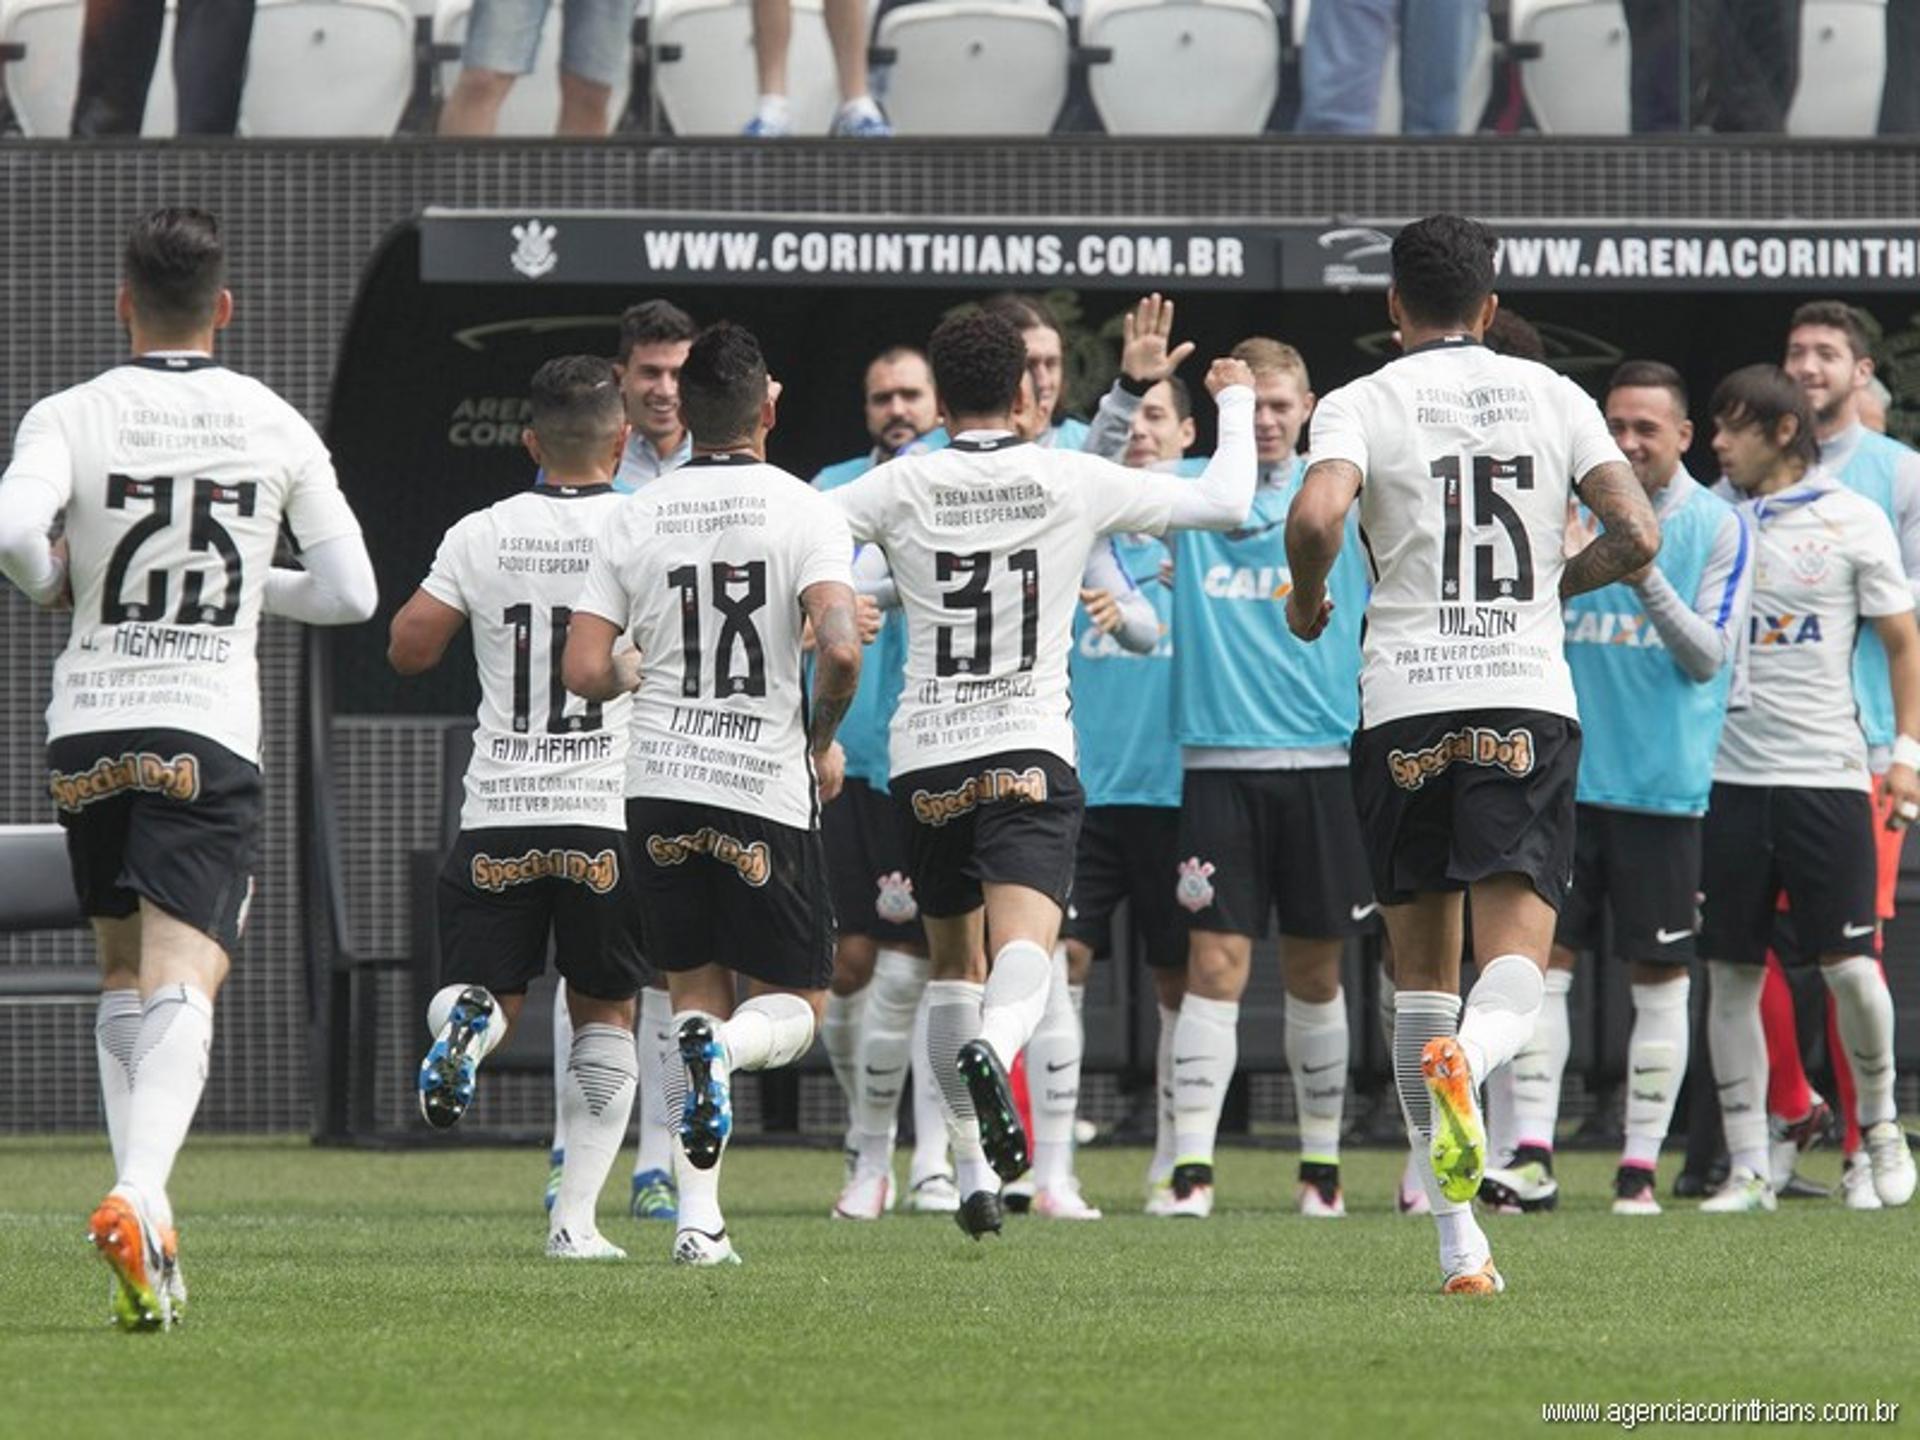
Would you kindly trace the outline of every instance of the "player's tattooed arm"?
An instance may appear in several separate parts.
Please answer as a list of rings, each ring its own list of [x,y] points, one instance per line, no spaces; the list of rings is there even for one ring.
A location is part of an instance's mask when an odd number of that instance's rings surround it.
[[[1286,522],[1285,545],[1293,588],[1287,596],[1286,620],[1292,633],[1309,643],[1323,634],[1335,606],[1326,592],[1326,582],[1343,544],[1347,514],[1364,483],[1360,469],[1349,460],[1329,459],[1312,464],[1290,508]]]
[[[1576,482],[1581,500],[1602,524],[1602,532],[1566,561],[1559,592],[1566,599],[1615,582],[1655,560],[1660,546],[1660,526],[1645,492],[1628,465],[1612,460],[1594,467]]]
[[[465,612],[440,600],[423,589],[417,589],[391,621],[387,656],[392,670],[403,676],[417,675],[434,668],[443,656],[446,648],[466,622]]]
[[[835,735],[857,691],[863,655],[854,591],[840,581],[822,581],[806,587],[800,598],[814,635],[814,677],[808,740],[815,759],[823,799],[831,799],[826,774],[818,762],[835,749]]]

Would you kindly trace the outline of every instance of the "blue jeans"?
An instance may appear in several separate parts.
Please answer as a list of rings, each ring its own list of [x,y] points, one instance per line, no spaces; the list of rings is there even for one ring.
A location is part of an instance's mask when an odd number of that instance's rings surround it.
[[[1303,98],[1296,129],[1304,133],[1372,133],[1376,126],[1383,69],[1396,22],[1400,28],[1400,81],[1403,104],[1402,129],[1407,134],[1455,134],[1459,129],[1464,80],[1486,8],[1486,0],[1312,0],[1301,63]]]

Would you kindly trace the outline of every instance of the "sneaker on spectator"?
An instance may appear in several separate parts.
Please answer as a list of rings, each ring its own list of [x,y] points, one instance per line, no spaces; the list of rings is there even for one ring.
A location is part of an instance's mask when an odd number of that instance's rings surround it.
[[[830,135],[857,138],[886,138],[893,134],[891,126],[877,104],[868,96],[840,106],[831,125]]]

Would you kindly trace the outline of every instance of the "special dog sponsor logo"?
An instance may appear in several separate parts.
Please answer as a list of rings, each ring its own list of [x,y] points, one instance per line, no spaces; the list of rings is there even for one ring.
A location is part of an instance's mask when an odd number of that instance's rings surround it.
[[[1047,775],[1040,766],[1032,766],[1021,772],[1007,767],[996,767],[968,777],[958,786],[942,792],[916,790],[911,797],[913,813],[919,822],[936,828],[970,813],[982,805],[1004,800],[1034,804],[1045,803],[1049,794]]]
[[[86,771],[74,773],[51,772],[47,788],[58,809],[75,814],[91,803],[128,791],[158,794],[177,801],[191,802],[200,796],[200,780],[197,757],[187,752],[168,758],[149,752],[127,752],[117,757],[103,757]]]
[[[647,838],[647,853],[656,865],[664,867],[678,865],[696,855],[707,855],[735,869],[747,884],[756,888],[764,886],[771,875],[771,851],[765,841],[743,842],[712,827],[704,827],[697,832],[672,836],[656,834]]]
[[[1535,764],[1535,743],[1530,731],[1520,727],[1503,735],[1489,727],[1472,726],[1445,734],[1437,743],[1417,751],[1392,750],[1386,758],[1394,784],[1409,791],[1418,791],[1430,779],[1458,763],[1501,768],[1517,778],[1531,774]]]
[[[559,879],[585,885],[596,894],[607,894],[615,888],[620,877],[617,853],[611,847],[591,855],[581,850],[553,848],[549,849],[531,849],[516,857],[497,857],[478,853],[471,859],[470,872],[473,884],[479,889],[497,893],[511,886],[547,879]]]

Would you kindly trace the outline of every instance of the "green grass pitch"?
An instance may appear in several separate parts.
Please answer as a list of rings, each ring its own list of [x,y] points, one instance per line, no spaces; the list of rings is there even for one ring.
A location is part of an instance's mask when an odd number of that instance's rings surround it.
[[[174,1177],[192,1305],[185,1326],[165,1335],[123,1335],[105,1325],[107,1275],[83,1237],[85,1218],[109,1180],[104,1140],[0,1142],[0,1436],[478,1438],[482,1437],[1089,1436],[1498,1436],[1539,1431],[1545,1402],[1740,1399],[1900,1402],[1903,1427],[1920,1414],[1920,1210],[1852,1215],[1835,1202],[1786,1202],[1777,1216],[1705,1218],[1676,1203],[1658,1220],[1613,1219],[1605,1209],[1612,1157],[1565,1156],[1559,1214],[1486,1221],[1511,1289],[1491,1301],[1440,1298],[1431,1223],[1391,1213],[1398,1155],[1366,1151],[1347,1157],[1348,1221],[1311,1223],[1290,1213],[1292,1158],[1276,1151],[1223,1151],[1221,1210],[1207,1223],[1148,1220],[1137,1213],[1143,1152],[1093,1148],[1079,1158],[1090,1196],[1110,1218],[1080,1226],[1013,1218],[1003,1239],[972,1244],[946,1218],[897,1215],[872,1226],[828,1221],[840,1160],[828,1151],[741,1147],[726,1161],[729,1220],[746,1265],[720,1273],[671,1267],[667,1228],[624,1218],[625,1156],[608,1191],[602,1228],[633,1253],[625,1264],[560,1264],[543,1258],[543,1154],[453,1149],[380,1154],[314,1150],[302,1142],[192,1140]],[[1817,1178],[1838,1179],[1832,1156],[1818,1156]]]

